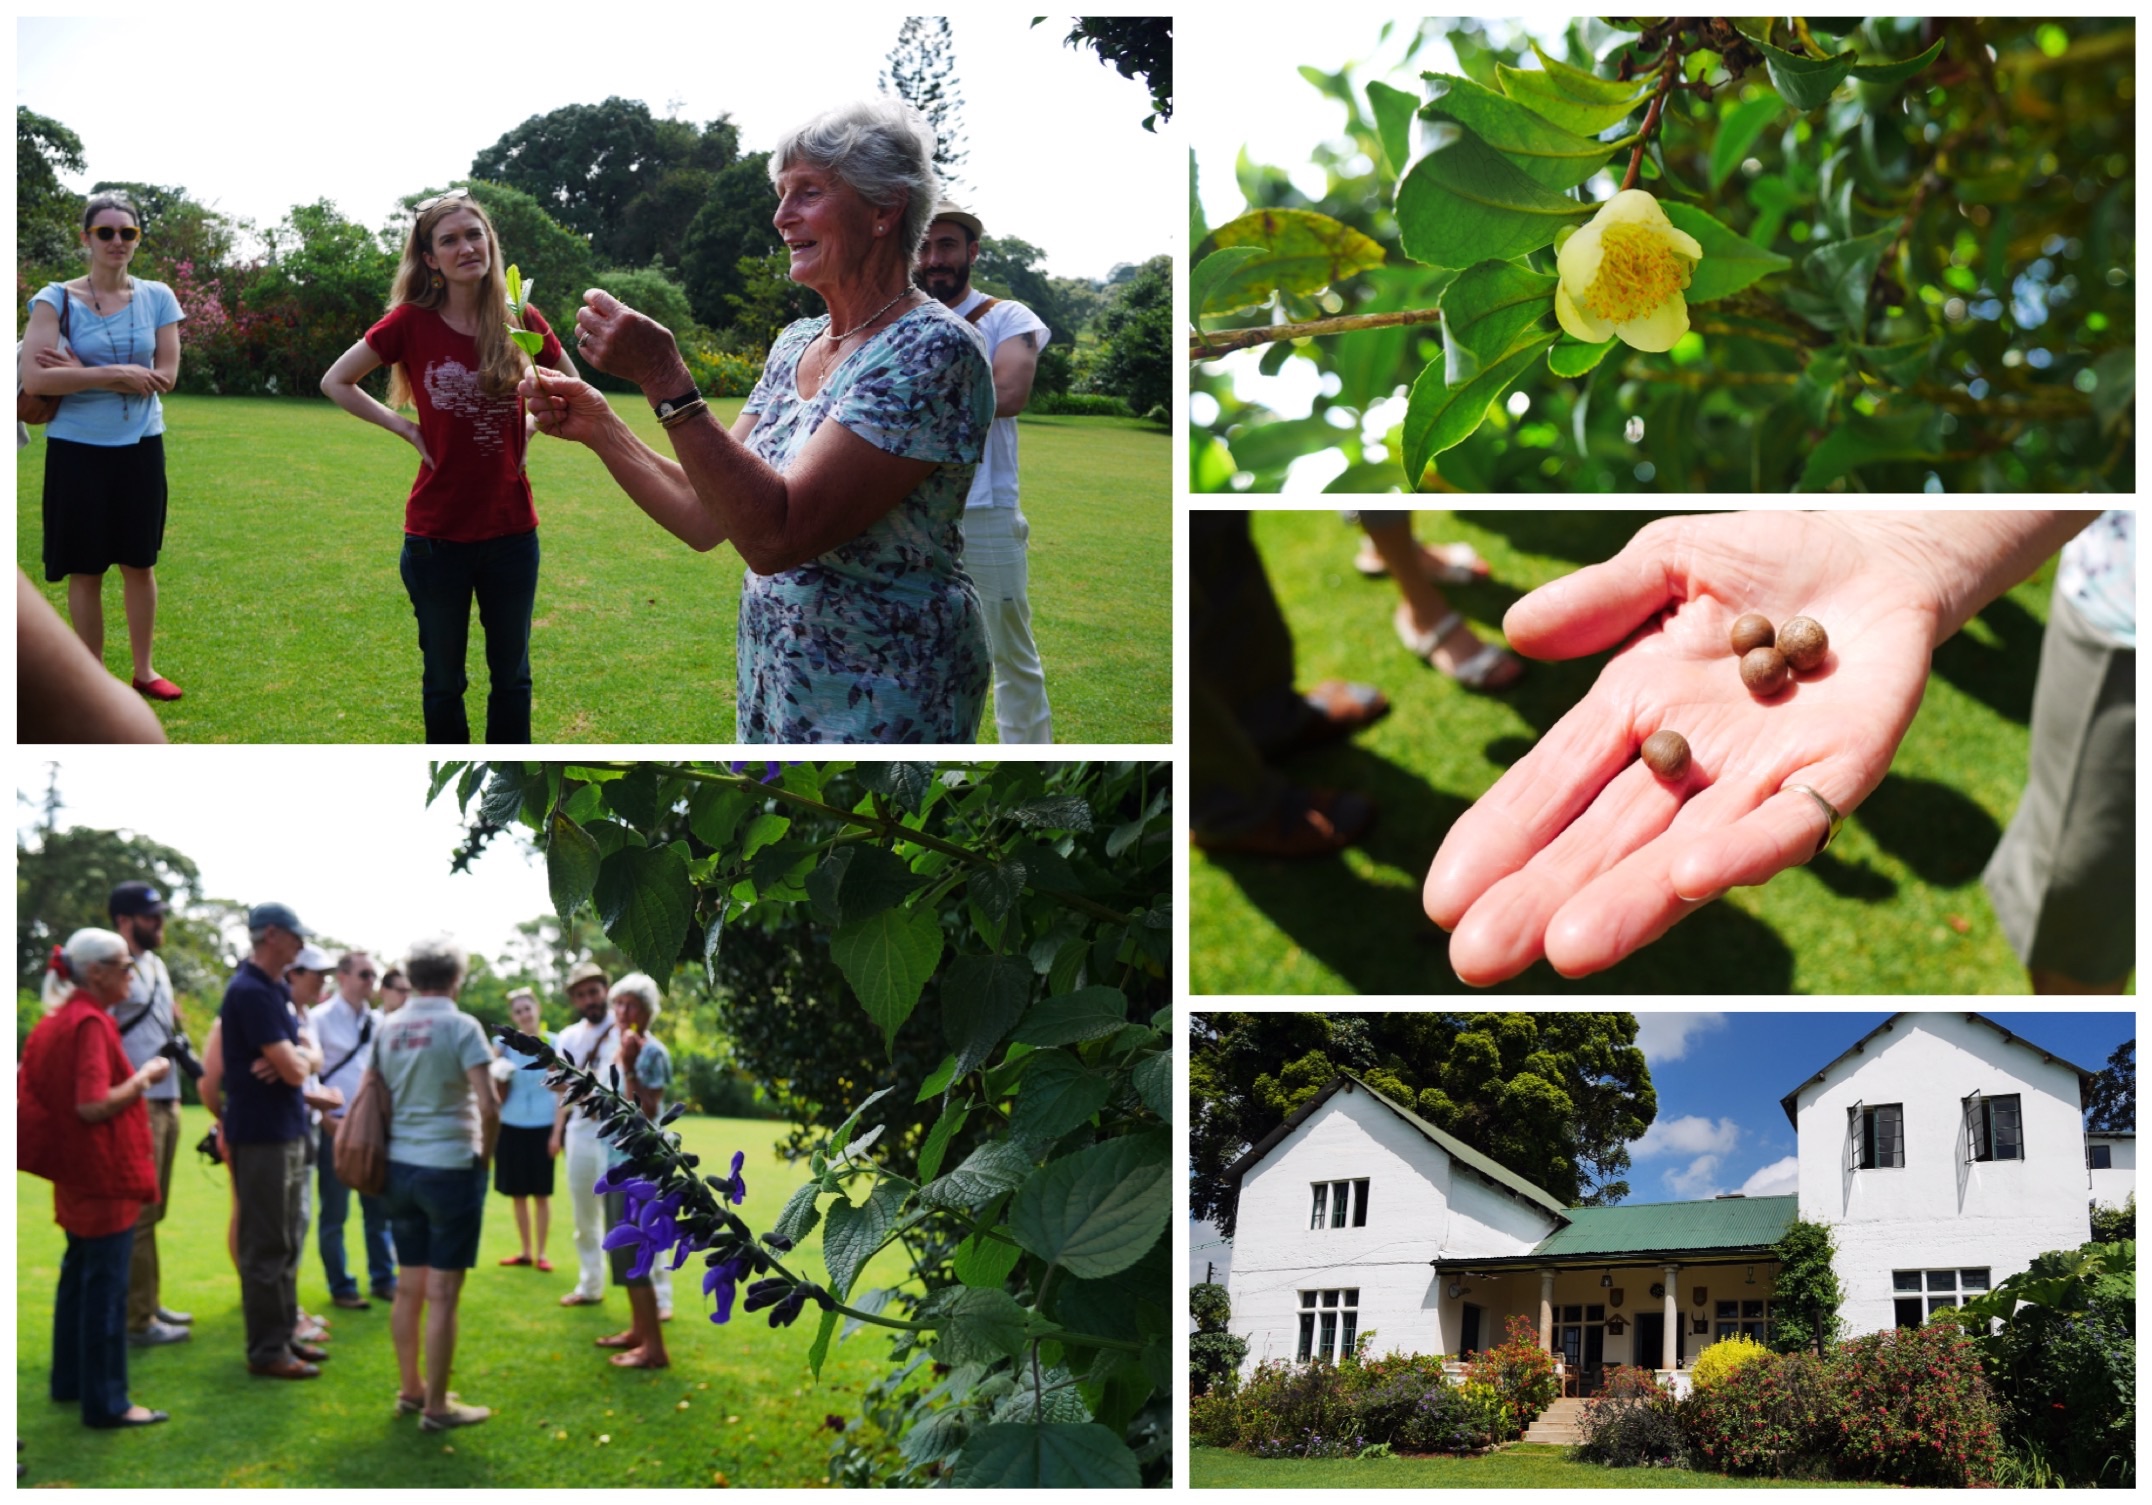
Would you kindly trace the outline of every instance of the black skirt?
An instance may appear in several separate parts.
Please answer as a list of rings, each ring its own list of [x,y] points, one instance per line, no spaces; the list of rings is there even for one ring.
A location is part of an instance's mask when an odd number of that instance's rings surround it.
[[[502,1195],[548,1197],[554,1195],[555,1161],[548,1153],[551,1126],[525,1128],[503,1124],[498,1131],[495,1166],[495,1190]]]
[[[132,445],[102,446],[48,437],[43,493],[43,561],[46,581],[55,583],[75,574],[101,576],[114,564],[146,569],[155,565],[161,550],[167,515],[167,490],[162,435],[151,435]]]

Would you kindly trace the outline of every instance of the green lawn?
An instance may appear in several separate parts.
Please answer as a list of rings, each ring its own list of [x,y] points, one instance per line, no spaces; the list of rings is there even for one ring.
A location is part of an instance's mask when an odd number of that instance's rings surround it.
[[[404,501],[416,461],[410,447],[318,400],[167,397],[170,519],[161,563],[157,666],[187,689],[185,700],[157,711],[174,742],[416,742],[422,739],[416,630],[397,569]],[[743,565],[729,548],[700,556],[659,530],[613,484],[596,458],[581,447],[540,440],[529,461],[544,550],[533,632],[534,736],[540,742],[641,743],[729,741],[733,734],[734,635]],[[1163,742],[1171,739],[1171,438],[1134,419],[1044,417],[1022,420],[1024,510],[1031,521],[1032,614],[1061,742]],[[64,585],[42,586],[40,504],[45,444],[41,430],[18,458],[18,560],[64,614]],[[125,676],[128,663],[116,572],[106,583],[107,664]],[[482,734],[485,672],[475,617],[467,707]],[[645,403],[615,399],[642,437],[669,453]],[[728,422],[742,405],[738,399],[712,404]],[[995,737],[990,711],[981,738]]]
[[[1374,1488],[1520,1489],[1530,1488],[1611,1489],[1832,1488],[1880,1487],[1857,1484],[1755,1479],[1676,1469],[1617,1469],[1571,1461],[1567,1447],[1534,1444],[1517,1444],[1478,1458],[1431,1457],[1321,1460],[1260,1460],[1225,1449],[1198,1446],[1191,1449],[1191,1485],[1195,1488],[1267,1488],[1290,1489]]]
[[[656,1373],[614,1369],[591,1340],[627,1326],[625,1293],[609,1287],[602,1307],[559,1308],[576,1275],[566,1195],[557,1197],[550,1276],[495,1263],[518,1248],[509,1201],[490,1198],[478,1265],[465,1285],[452,1384],[468,1402],[495,1409],[488,1423],[446,1434],[422,1434],[414,1418],[393,1415],[397,1375],[386,1303],[365,1312],[332,1310],[311,1236],[299,1278],[301,1304],[335,1319],[331,1358],[319,1380],[295,1383],[254,1378],[245,1371],[238,1282],[224,1251],[229,1195],[225,1174],[188,1149],[208,1127],[202,1109],[187,1108],[170,1218],[159,1228],[165,1304],[195,1315],[193,1341],[129,1354],[132,1399],[173,1413],[171,1423],[141,1431],[93,1432],[47,1395],[52,1308],[64,1238],[51,1219],[51,1184],[18,1173],[17,1415],[32,1484],[89,1487],[371,1487],[813,1486],[821,1482],[829,1441],[823,1416],[851,1414],[860,1389],[884,1372],[887,1340],[869,1329],[834,1345],[818,1386],[804,1362],[816,1326],[811,1315],[786,1330],[739,1311],[726,1327],[709,1324],[698,1258],[674,1274],[677,1316],[665,1329],[673,1367]],[[676,1125],[707,1164],[727,1165],[734,1148],[747,1151],[745,1215],[757,1229],[769,1227],[800,1177],[771,1151],[781,1124],[685,1117]],[[861,1290],[902,1278],[902,1255],[884,1252],[861,1278]],[[820,1273],[818,1230],[803,1249],[804,1267]],[[357,1207],[346,1240],[364,1273]]]
[[[1452,993],[1466,991],[1448,965],[1445,936],[1424,917],[1419,889],[1447,827],[1586,692],[1605,657],[1531,666],[1518,687],[1498,695],[1474,695],[1405,655],[1391,631],[1395,586],[1359,579],[1350,563],[1360,535],[1328,512],[1258,512],[1254,531],[1297,645],[1300,684],[1334,676],[1376,683],[1394,700],[1392,716],[1350,744],[1296,760],[1290,773],[1303,783],[1368,791],[1381,807],[1371,838],[1336,861],[1301,862],[1191,857],[1191,989],[1200,993]],[[1923,705],[1884,783],[1848,822],[1828,854],[1759,888],[1737,889],[1612,970],[1571,983],[1540,963],[1502,987],[1511,992],[2022,993],[2027,984],[1980,887],[1979,875],[2017,803],[2026,775],[2031,695],[2053,574],[2053,563],[1994,603],[1937,653]],[[1648,514],[1512,512],[1420,513],[1416,532],[1425,541],[1470,540],[1493,567],[1491,581],[1450,593],[1483,637],[1498,637],[1504,610],[1528,590],[1617,551]]]

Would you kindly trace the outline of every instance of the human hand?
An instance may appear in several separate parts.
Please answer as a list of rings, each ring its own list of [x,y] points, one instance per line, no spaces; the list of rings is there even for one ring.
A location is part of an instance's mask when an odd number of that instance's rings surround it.
[[[585,294],[585,306],[577,311],[578,353],[599,369],[631,382],[662,400],[692,385],[672,334],[663,326],[623,304],[604,291],[595,288]]]
[[[524,398],[536,428],[552,436],[588,445],[595,444],[606,427],[618,420],[602,394],[585,382],[545,368],[534,368],[519,385],[519,394]]]
[[[437,468],[425,444],[420,426],[415,421],[405,420],[404,426],[397,431],[399,436],[414,447],[420,455],[423,464],[428,470]]]
[[[143,1079],[145,1085],[154,1085],[164,1080],[170,1074],[171,1062],[163,1056],[154,1056],[141,1067],[139,1073]]]
[[[309,1107],[326,1111],[338,1109],[344,1106],[344,1096],[341,1089],[331,1087],[303,1093],[304,1100]]]
[[[624,1071],[629,1070],[639,1058],[644,1042],[644,1036],[636,1030],[630,1029],[623,1032],[619,1052],[619,1061]]]
[[[563,1147],[561,1133],[556,1129],[549,1136],[547,1149],[549,1157],[557,1158],[562,1152]]]
[[[283,1080],[273,1065],[264,1057],[256,1057],[249,1065],[250,1074],[266,1084],[277,1084]]]
[[[151,396],[168,389],[170,384],[152,368],[137,365],[119,364],[102,368],[106,382],[112,389],[131,396]]]
[[[1804,784],[1846,815],[1879,784],[1919,705],[1943,611],[1931,562],[1920,555],[1916,533],[1861,514],[1738,514],[1652,522],[1614,558],[1537,589],[1510,608],[1503,627],[1513,649],[1554,661],[1596,653],[1626,641],[1587,694],[1449,830],[1422,890],[1427,915],[1452,933],[1449,958],[1461,980],[1483,986],[1515,975],[1543,956],[1564,976],[1584,976],[1618,962],[1733,885],[1754,885],[1815,855],[1828,821]],[[1832,645],[1823,666],[1764,701],[1748,693],[1728,641],[1732,621],[1752,609],[1778,623],[1805,613],[1825,625]],[[1642,740],[1662,728],[1681,732],[1692,749],[1692,767],[1680,782],[1660,781],[1636,759]]]
[[[83,363],[71,350],[63,349],[56,345],[38,350],[36,357],[37,365],[42,369],[83,368]]]

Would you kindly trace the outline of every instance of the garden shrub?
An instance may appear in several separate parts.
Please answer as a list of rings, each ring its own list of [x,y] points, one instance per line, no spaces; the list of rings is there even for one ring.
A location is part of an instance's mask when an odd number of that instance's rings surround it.
[[[1119,396],[1096,393],[1039,393],[1035,391],[1026,408],[1027,415],[1101,416],[1130,417],[1135,415],[1128,403]]]
[[[1627,1367],[1612,1374],[1604,1390],[1581,1408],[1578,1425],[1583,1438],[1574,1455],[1583,1461],[1614,1467],[1661,1466],[1686,1467],[1687,1447],[1677,1403],[1649,1371]]]
[[[1521,1315],[1512,1315],[1506,1323],[1507,1338],[1502,1344],[1476,1355],[1467,1367],[1470,1379],[1490,1386],[1510,1408],[1514,1422],[1520,1429],[1557,1399],[1560,1384],[1551,1353],[1539,1344],[1532,1321]]]
[[[1491,1441],[1508,1439],[1522,1430],[1513,1407],[1509,1405],[1491,1385],[1469,1380],[1455,1390],[1463,1407],[1467,1425]]]
[[[1231,1387],[1247,1354],[1247,1341],[1228,1332],[1230,1301],[1225,1288],[1214,1283],[1202,1283],[1190,1288],[1189,1306],[1200,1330],[1190,1338],[1190,1383],[1192,1396],[1203,1396],[1215,1385]]]
[[[1831,1438],[1831,1371],[1828,1363],[1806,1352],[1764,1356],[1731,1370],[1713,1388],[1696,1388],[1679,1408],[1680,1421],[1695,1465],[1730,1474],[1804,1478],[1826,1472]]]
[[[751,394],[761,374],[765,355],[759,352],[733,353],[719,349],[706,338],[692,335],[679,343],[680,354],[704,397],[745,397]]]
[[[1359,1434],[1352,1401],[1356,1377],[1347,1370],[1318,1361],[1296,1366],[1282,1366],[1262,1377],[1262,1396],[1243,1419],[1256,1424],[1256,1434],[1243,1438],[1256,1457],[1329,1458],[1356,1452],[1370,1440]]]
[[[1410,1411],[1402,1417],[1392,1441],[1395,1447],[1415,1453],[1466,1453],[1480,1451],[1497,1441],[1509,1412],[1488,1392],[1481,1396],[1466,1396],[1466,1388],[1443,1384],[1424,1393]]]
[[[1963,1487],[1995,1483],[2001,1459],[2002,1414],[1981,1367],[1978,1349],[1956,1323],[1943,1320],[1920,1328],[1872,1333],[1840,1345],[1832,1357],[1831,1448],[1841,1474],[1909,1485]]]
[[[1698,1390],[1713,1388],[1740,1368],[1769,1354],[1770,1350],[1760,1342],[1745,1336],[1736,1336],[1722,1339],[1705,1348],[1695,1361],[1692,1370],[1692,1382]]]

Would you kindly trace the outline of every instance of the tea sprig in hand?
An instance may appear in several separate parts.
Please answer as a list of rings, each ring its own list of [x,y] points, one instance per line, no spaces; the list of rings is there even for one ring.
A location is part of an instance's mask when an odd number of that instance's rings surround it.
[[[510,311],[520,323],[525,317],[529,293],[536,279],[523,280],[517,266],[511,264],[506,270],[507,301]],[[526,329],[518,328],[509,330],[510,338],[527,354],[535,359],[543,346],[543,335]]]

